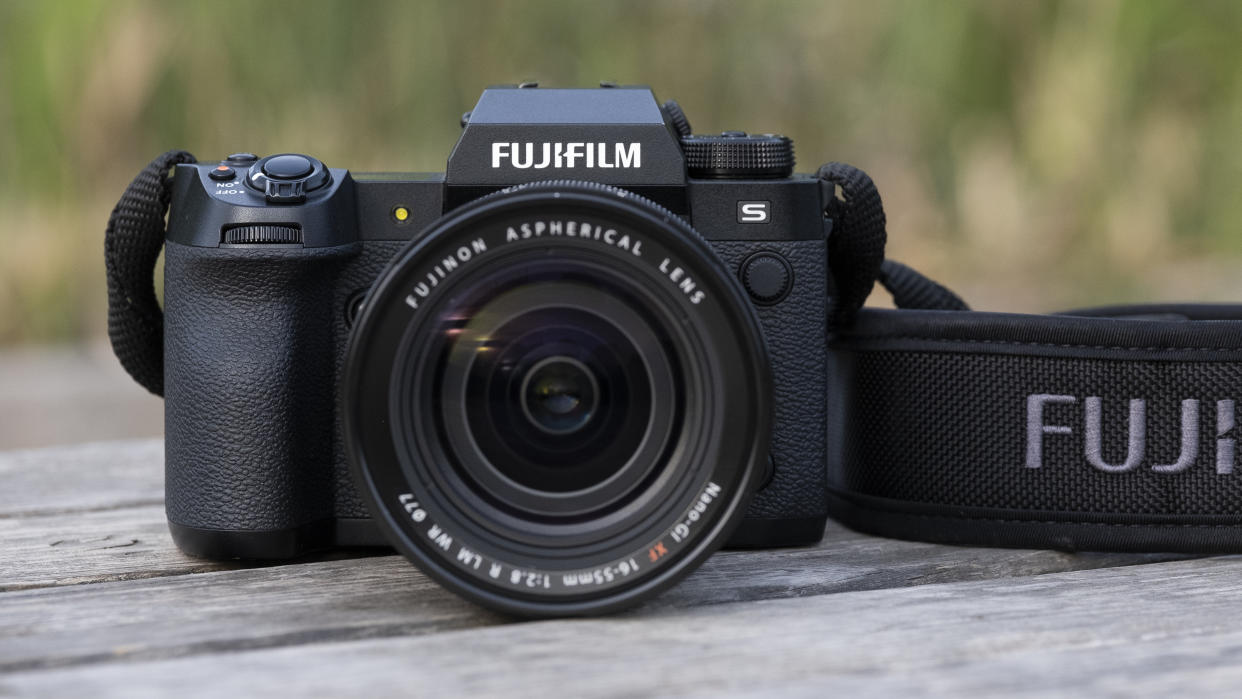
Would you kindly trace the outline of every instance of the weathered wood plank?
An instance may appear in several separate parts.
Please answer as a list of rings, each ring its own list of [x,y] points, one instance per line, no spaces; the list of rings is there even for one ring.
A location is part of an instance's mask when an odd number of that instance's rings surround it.
[[[11,488],[0,489],[0,541],[5,542],[0,561],[0,591],[190,573],[239,567],[186,557],[175,549],[167,532],[162,505],[162,441],[149,440],[0,454],[0,477]],[[754,586],[737,587],[729,582],[744,578],[751,563],[785,571],[779,587],[804,594],[905,585],[912,576],[923,576],[922,583],[1031,574],[1167,560],[1172,557],[1124,554],[1072,555],[1043,551],[1005,551],[943,547],[867,537],[830,524],[818,552],[795,549],[721,559],[702,575],[725,575],[719,584],[705,587],[715,601],[737,601],[748,595],[763,597]],[[675,603],[679,595],[666,596]]]
[[[163,440],[109,442],[36,450],[0,452],[0,512],[0,519],[43,514],[55,514],[163,503]]]
[[[152,577],[237,568],[237,563],[215,562],[189,557],[177,550],[169,534],[162,505],[144,505],[117,509],[92,510],[15,518],[0,518],[0,540],[4,544],[0,556],[0,592],[33,588]]]
[[[0,477],[13,486],[0,494],[0,671],[36,678],[39,669],[153,662],[182,657],[213,663],[220,653],[243,658],[258,650],[287,647],[314,652],[324,644],[380,638],[405,639],[494,625],[501,620],[455,598],[395,556],[319,561],[253,569],[190,558],[177,552],[167,532],[162,506],[162,443],[157,440],[0,454]],[[589,622],[624,631],[634,618],[661,618],[657,610],[676,616],[709,606],[745,610],[732,602],[827,596],[832,593],[1001,578],[1149,563],[1174,557],[1116,554],[1072,555],[1043,551],[954,548],[867,537],[831,524],[822,545],[813,548],[719,554],[682,585],[630,616]],[[546,624],[520,626],[546,630]]]
[[[155,661],[85,665],[53,671],[26,671],[0,676],[0,695],[211,696],[282,694],[393,696],[446,694],[517,697],[576,696],[765,694],[822,697],[827,691],[859,690],[870,696],[959,693],[1040,695],[1059,692],[1204,695],[1232,693],[1242,679],[1242,635],[1236,620],[1242,601],[1242,559],[1213,559],[995,580],[953,583],[679,609],[641,610],[619,618],[502,625],[428,635],[327,643]]]
[[[782,572],[781,589],[797,590],[799,594],[819,594],[835,591],[900,586],[913,582],[922,583],[1027,575],[1078,569],[1127,565],[1177,558],[1170,555],[1102,554],[1073,555],[1047,551],[997,550],[947,547],[867,537],[830,523],[818,550],[794,549],[725,555],[702,575],[722,576],[718,584],[705,587],[713,601],[740,601],[747,595],[767,597],[754,586],[736,587],[732,582],[746,577],[755,565]],[[249,567],[235,562],[213,562],[180,554],[169,537],[162,506],[148,505],[125,508],[0,519],[0,541],[5,542],[0,561],[0,592],[44,587],[162,576]],[[350,551],[338,555],[353,558],[375,552]],[[675,604],[680,595],[665,596]]]
[[[1062,553],[1057,551],[958,547],[880,538],[853,532],[835,523],[829,523],[823,541],[815,548],[756,551],[726,551],[717,554],[693,576],[648,604],[647,608],[680,607],[902,587],[973,580],[985,580],[1136,565],[1195,558],[1199,557],[1179,554]]]
[[[385,556],[362,559],[287,565],[260,569],[0,594],[0,670],[104,661],[123,656],[129,658],[161,657],[319,641],[433,632],[442,629],[495,623],[497,619],[461,602],[420,574],[401,557]],[[1159,560],[1158,556],[1112,555],[1072,555],[1041,551],[967,549],[872,538],[832,526],[820,546],[814,548],[720,553],[689,579],[648,605],[649,610],[811,595],[1114,566]],[[186,558],[171,548],[160,517],[145,535],[124,534],[79,544],[81,551],[66,549],[29,557],[24,566],[10,566],[14,575],[45,583],[50,576],[59,576],[55,582],[155,577],[228,566]],[[116,517],[120,512],[90,513],[90,517]]]
[[[346,639],[429,633],[443,629],[498,623],[503,620],[457,598],[416,571],[402,557],[388,556],[365,559],[301,564],[111,584],[98,584],[2,595],[0,599],[0,671],[122,659],[174,656]]]

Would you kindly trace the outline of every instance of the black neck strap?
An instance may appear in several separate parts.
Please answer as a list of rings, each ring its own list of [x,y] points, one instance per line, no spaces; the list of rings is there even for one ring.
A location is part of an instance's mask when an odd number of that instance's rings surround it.
[[[829,495],[833,516],[857,529],[882,535],[948,543],[1086,550],[1242,552],[1242,451],[1237,443],[1242,406],[1242,305],[1099,308],[1065,315],[1042,316],[945,310],[862,310],[855,324],[836,335],[830,354]],[[925,304],[935,308],[953,307],[941,301]]]
[[[164,243],[166,225],[165,218],[171,199],[171,180],[168,172],[175,164],[196,162],[194,156],[184,151],[169,151],[156,158],[133,179],[111,213],[105,233],[105,259],[108,299],[108,333],[114,352],[127,372],[142,386],[157,395],[163,395],[163,315],[155,293],[153,272]]]

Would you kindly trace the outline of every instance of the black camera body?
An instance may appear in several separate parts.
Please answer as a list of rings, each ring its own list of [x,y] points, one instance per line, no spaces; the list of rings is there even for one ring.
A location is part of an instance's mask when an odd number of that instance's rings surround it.
[[[744,456],[736,483],[753,493],[723,534],[733,546],[805,545],[820,540],[826,520],[826,340],[833,294],[827,256],[833,188],[813,175],[793,174],[793,145],[784,137],[728,132],[719,136],[692,136],[676,105],[661,107],[647,88],[549,89],[518,86],[489,88],[468,115],[444,174],[362,174],[327,167],[311,156],[238,154],[218,163],[177,165],[165,249],[165,356],[167,512],[176,544],[188,553],[216,558],[284,558],[327,547],[392,544],[372,517],[382,498],[364,493],[380,479],[358,474],[383,458],[367,450],[368,430],[391,431],[404,404],[425,399],[367,387],[405,369],[381,370],[370,346],[391,334],[395,368],[430,342],[430,334],[399,338],[418,319],[385,321],[383,313],[413,312],[439,294],[465,298],[449,285],[487,256],[527,254],[517,266],[533,270],[552,254],[595,256],[581,264],[621,268],[616,277],[644,277],[628,294],[642,316],[643,293],[660,294],[670,313],[666,338],[650,344],[680,348],[677,332],[717,298],[736,321],[698,349],[664,360],[616,360],[651,376],[602,387],[605,403],[651,403],[635,420],[660,413],[661,376],[702,374],[696,381],[730,381],[754,373],[748,385],[724,391],[677,399],[634,438],[637,450],[667,424],[685,425],[710,407],[732,410],[719,422],[742,441],[718,447]],[[521,215],[504,223],[480,223],[498,207],[539,197],[557,205],[623,207],[634,221],[614,226],[609,217]],[[699,519],[709,517],[715,491],[697,484],[678,529],[642,549],[652,564]],[[537,422],[544,407],[566,416],[548,387],[530,389],[529,377],[494,389],[497,402],[520,389],[516,411]],[[755,372],[694,368],[696,355],[733,343],[757,358]],[[533,560],[514,553],[513,572],[484,556],[481,567],[525,587],[562,584],[524,570]],[[486,425],[475,430],[478,441],[524,453],[557,429],[513,439]],[[540,278],[589,305],[590,274],[558,272]],[[422,239],[447,222],[477,230],[438,252]],[[394,492],[390,526],[407,514],[420,526],[421,495]],[[427,386],[428,413],[456,400],[452,391],[415,378],[411,386]],[[462,407],[463,423],[489,412],[501,426],[512,417],[493,402],[485,408]],[[612,331],[565,321],[562,333],[588,332],[605,347]],[[623,575],[628,563],[576,574],[596,581]],[[450,414],[426,439],[451,441],[456,427]],[[480,569],[476,551],[452,546],[458,565]],[[429,489],[453,490],[452,485],[393,467]],[[455,360],[448,349],[430,374],[451,378]],[[567,359],[547,370],[571,382],[577,360]],[[450,551],[438,526],[424,532],[432,543]],[[601,435],[624,435],[627,423],[619,416]],[[352,339],[356,323],[371,323],[376,332]],[[618,319],[618,338],[643,339]],[[644,238],[647,224],[676,232]],[[762,340],[748,347],[749,322]],[[510,372],[513,362],[487,371]],[[441,334],[464,332],[460,323]]]

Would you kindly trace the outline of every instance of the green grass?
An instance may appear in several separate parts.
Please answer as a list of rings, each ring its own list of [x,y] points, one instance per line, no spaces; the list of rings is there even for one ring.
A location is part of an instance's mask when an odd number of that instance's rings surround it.
[[[1240,296],[1242,173],[1242,4],[1233,2],[764,2],[301,2],[108,2],[0,0],[0,344],[77,340],[103,331],[102,232],[109,208],[130,178],[155,154],[176,146],[210,159],[236,150],[312,152],[331,164],[362,170],[440,170],[456,136],[459,118],[486,84],[535,79],[550,85],[590,85],[602,79],[651,84],[660,96],[678,98],[700,132],[736,128],[783,132],[795,139],[802,169],[841,159],[871,170],[886,198],[893,255],[934,272],[984,308],[1028,309],[1165,296],[1210,299]]]

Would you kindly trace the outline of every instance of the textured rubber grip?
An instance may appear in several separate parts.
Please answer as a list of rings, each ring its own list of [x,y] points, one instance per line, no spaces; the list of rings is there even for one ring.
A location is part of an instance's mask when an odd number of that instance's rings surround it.
[[[166,505],[170,521],[189,527],[231,530],[275,530],[292,528],[334,515],[335,356],[344,339],[336,336],[334,293],[338,273],[357,252],[359,244],[324,248],[201,248],[169,243],[166,252]]]

